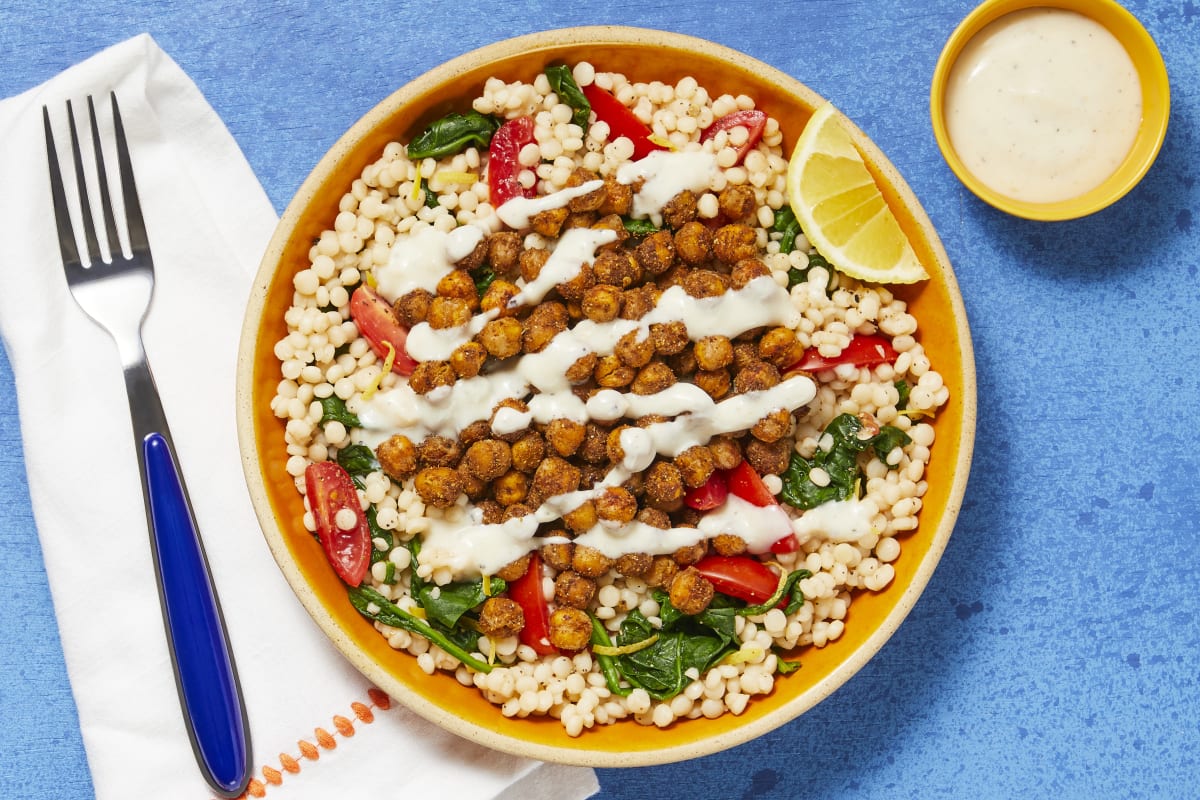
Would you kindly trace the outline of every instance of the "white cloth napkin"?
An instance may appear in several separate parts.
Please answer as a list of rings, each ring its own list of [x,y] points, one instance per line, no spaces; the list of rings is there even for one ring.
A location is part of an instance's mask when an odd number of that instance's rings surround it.
[[[15,374],[29,488],[92,777],[98,799],[139,797],[204,798],[213,796],[197,771],[181,716],[160,616],[121,369],[111,340],[80,311],[68,294],[57,243],[46,169],[42,105],[50,107],[61,159],[66,156],[65,100],[86,113],[85,96],[97,95],[99,115],[107,114],[110,88],[119,98],[157,269],[154,305],[143,330],[146,347],[177,446],[229,628],[251,724],[255,778],[250,795],[288,800],[353,796],[367,792],[406,796],[572,800],[599,788],[593,770],[542,764],[491,751],[442,731],[387,699],[340,656],[295,600],[268,552],[247,494],[239,460],[234,417],[234,375],[244,302],[277,216],[232,137],[190,79],[146,34],[107,49],[37,88],[0,102],[0,217],[9,232],[0,259],[0,327]]]

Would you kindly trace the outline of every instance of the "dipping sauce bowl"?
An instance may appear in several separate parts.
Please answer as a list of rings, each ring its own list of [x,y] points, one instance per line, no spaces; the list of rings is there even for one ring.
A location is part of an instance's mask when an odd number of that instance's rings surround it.
[[[1116,202],[1137,184],[1154,162],[1166,134],[1171,97],[1165,65],[1155,42],[1136,18],[1114,0],[987,0],[970,13],[950,36],[935,67],[930,96],[931,121],[936,140],[949,167],[974,194],[992,206],[1019,217],[1045,221],[1068,220],[1094,213]]]

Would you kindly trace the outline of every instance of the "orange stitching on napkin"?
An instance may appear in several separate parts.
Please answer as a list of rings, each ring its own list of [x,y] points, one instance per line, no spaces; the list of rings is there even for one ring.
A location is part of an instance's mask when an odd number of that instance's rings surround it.
[[[318,761],[322,750],[334,750],[339,745],[336,737],[349,738],[356,734],[355,721],[370,725],[375,719],[375,710],[388,711],[391,707],[391,698],[376,687],[372,686],[367,689],[369,703],[354,701],[350,707],[355,719],[336,714],[332,716],[333,733],[321,727],[315,727],[311,741],[301,738],[297,743],[299,755],[279,753],[279,768],[264,764],[261,769],[262,779],[252,778],[239,800],[250,798],[262,798],[266,796],[268,786],[281,786],[287,774],[298,775],[302,769],[301,760]]]

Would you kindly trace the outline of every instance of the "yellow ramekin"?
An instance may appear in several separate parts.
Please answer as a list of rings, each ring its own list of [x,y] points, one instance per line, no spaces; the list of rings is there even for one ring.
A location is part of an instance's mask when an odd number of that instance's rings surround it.
[[[1155,42],[1135,16],[1113,0],[987,0],[972,11],[957,27],[942,50],[934,71],[930,94],[930,113],[935,138],[948,165],[965,186],[981,199],[994,207],[1013,215],[1033,220],[1058,221],[1079,218],[1103,209],[1120,199],[1138,183],[1154,162],[1166,133],[1170,108],[1170,90],[1165,64]],[[1115,172],[1094,189],[1070,199],[1047,203],[1022,201],[997,192],[974,176],[958,156],[948,134],[944,112],[945,93],[952,68],[968,42],[990,23],[1012,12],[1037,7],[1070,10],[1091,18],[1105,27],[1127,51],[1138,73],[1142,94],[1142,119],[1134,144]]]

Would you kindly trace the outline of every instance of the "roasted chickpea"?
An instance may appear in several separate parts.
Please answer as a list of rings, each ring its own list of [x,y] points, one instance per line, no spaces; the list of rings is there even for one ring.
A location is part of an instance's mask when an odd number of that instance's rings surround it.
[[[621,303],[621,291],[615,286],[601,283],[593,286],[585,292],[581,302],[581,311],[588,319],[598,323],[608,322],[616,319],[620,311]]]
[[[692,269],[684,276],[681,285],[690,296],[698,299],[721,296],[728,290],[728,281],[725,276],[712,270],[704,269]]]
[[[458,375],[448,361],[427,361],[418,363],[414,369],[409,379],[409,386],[416,394],[426,394],[436,388],[443,386],[451,386],[456,382]]]
[[[576,533],[581,533],[595,526],[599,520],[594,500],[588,500],[574,509],[562,515],[562,520],[567,528]]]
[[[544,459],[534,472],[530,488],[531,493],[536,495],[541,502],[550,497],[574,491],[579,487],[580,475],[580,469],[561,457],[551,456]]]
[[[738,371],[734,378],[734,390],[739,394],[752,391],[759,391],[769,389],[777,385],[780,381],[779,371],[774,365],[764,361],[757,361],[747,365]]]
[[[731,271],[730,277],[731,285],[736,289],[742,289],[754,279],[771,275],[769,268],[758,258],[741,259],[736,263]]]
[[[623,523],[633,520],[638,510],[637,501],[632,492],[623,487],[609,487],[598,497],[593,500],[597,516],[604,520]]]
[[[491,437],[491,426],[489,420],[478,420],[471,423],[461,430],[459,434],[458,441],[463,448],[467,448],[474,443]]]
[[[561,456],[566,457],[573,455],[580,447],[584,439],[586,429],[585,424],[564,418],[557,418],[547,424],[544,435],[547,445]]]
[[[468,341],[456,348],[451,355],[449,363],[459,378],[470,378],[478,375],[487,357],[487,350],[477,341]]]
[[[679,468],[684,484],[689,488],[697,488],[707,482],[715,468],[711,453],[706,446],[696,445],[686,450],[674,458],[674,465]]]
[[[578,452],[580,457],[589,464],[602,464],[607,458],[607,430],[593,422],[585,423],[585,434],[583,442]]]
[[[740,537],[732,534],[722,533],[711,539],[709,543],[712,551],[718,555],[725,556],[733,556],[740,555],[746,552],[747,548],[747,543]]]
[[[715,400],[722,399],[728,394],[732,384],[732,380],[727,369],[719,369],[715,370],[699,370],[692,377],[693,382]]]
[[[621,388],[629,385],[636,376],[637,372],[634,368],[627,366],[615,355],[608,355],[598,359],[592,375],[597,385],[604,388]]]
[[[435,292],[439,296],[463,300],[472,311],[478,310],[480,303],[479,293],[474,280],[469,273],[461,269],[456,269],[448,273],[439,280]]]
[[[648,284],[627,290],[622,294],[622,307],[619,318],[629,320],[638,320],[654,309],[658,299],[657,287]]]
[[[650,395],[665,390],[676,383],[675,373],[664,362],[652,362],[641,369],[631,384],[631,392],[638,395]]]
[[[502,506],[510,506],[523,501],[528,493],[528,480],[524,474],[515,470],[509,470],[494,481],[492,489],[494,499]]]
[[[564,377],[573,385],[586,383],[594,374],[599,358],[595,353],[586,353],[571,364],[564,373]]]
[[[481,238],[471,252],[466,256],[458,261],[455,265],[458,269],[470,272],[477,269],[483,265],[486,261],[488,253],[488,243],[486,238]]]
[[[669,231],[658,231],[644,238],[635,250],[635,257],[642,270],[647,274],[657,276],[667,271],[675,263],[675,243]]]
[[[713,236],[713,253],[716,258],[725,264],[732,265],[743,259],[757,257],[757,235],[752,227],[744,224],[735,223],[723,226],[716,231]]]
[[[583,545],[576,545],[572,557],[571,566],[572,570],[585,577],[598,578],[607,573],[613,567],[613,561],[595,548]]]
[[[558,237],[570,212],[565,206],[541,211],[533,215],[530,219],[530,225],[533,231],[547,238],[554,238]]]
[[[776,327],[767,331],[761,338],[758,344],[758,353],[761,358],[781,369],[785,369],[799,361],[803,355],[804,349],[798,340],[794,331],[785,327]]]
[[[753,188],[744,184],[729,185],[717,195],[720,212],[728,219],[735,222],[743,221],[755,213],[758,205]]]
[[[561,297],[569,301],[581,301],[587,291],[597,282],[591,265],[584,263],[580,267],[577,273],[570,280],[559,283],[555,288]]]
[[[671,556],[659,555],[653,557],[650,567],[642,576],[646,583],[652,587],[669,587],[680,568]]]
[[[646,501],[656,509],[674,510],[682,502],[685,492],[682,475],[678,467],[668,461],[658,460],[646,471],[643,488]]]
[[[522,237],[519,233],[511,231],[502,231],[489,235],[488,240],[488,261],[494,271],[500,274],[514,274],[517,270],[519,257],[523,248]]]
[[[592,634],[591,619],[587,612],[577,608],[569,607],[562,607],[555,610],[550,616],[549,629],[549,640],[558,649],[569,652],[581,650],[588,646]]]
[[[431,435],[422,441],[417,450],[421,461],[427,466],[456,466],[462,454],[462,450],[457,440],[437,435]]]
[[[519,293],[519,289],[514,283],[497,277],[487,288],[480,302],[480,310],[485,312],[496,311],[500,317],[516,315],[519,309],[509,305],[510,301]]]
[[[684,225],[676,231],[673,241],[677,258],[686,264],[699,267],[709,261],[713,255],[713,235],[709,228],[702,223],[693,221]]]
[[[523,334],[523,327],[520,321],[512,317],[501,317],[487,322],[477,338],[491,356],[501,359],[508,358],[515,355],[521,351]]]
[[[467,302],[458,298],[435,296],[430,302],[427,321],[430,326],[436,329],[444,329],[458,327],[467,323],[472,315],[471,307]]]
[[[496,439],[486,439],[473,444],[467,449],[462,462],[465,469],[472,475],[483,481],[493,481],[508,471],[512,464],[510,444]]]
[[[538,467],[545,455],[545,441],[542,435],[535,431],[529,431],[511,444],[510,454],[512,467],[523,473],[531,473]]]
[[[550,253],[542,248],[524,250],[520,255],[518,263],[520,275],[527,283],[536,279],[549,258]]]
[[[531,562],[532,556],[527,553],[516,560],[506,565],[496,572],[496,576],[508,582],[515,581],[523,577],[528,570]]]
[[[607,193],[604,186],[600,184],[598,188],[583,195],[570,199],[568,208],[573,212],[597,211],[605,201]],[[595,172],[582,167],[577,167],[567,176],[566,188],[576,188],[592,181],[600,180],[599,175]]]
[[[680,567],[685,567],[696,564],[708,554],[708,544],[704,539],[699,542],[678,548],[672,555],[672,557]]]
[[[413,443],[408,437],[401,434],[395,434],[376,447],[376,456],[384,472],[390,477],[397,480],[403,480],[416,472],[418,465],[418,456],[417,449]]]
[[[496,404],[488,421],[492,437],[501,439],[511,444],[524,437],[529,428],[524,428],[503,433],[497,433],[497,420],[508,415],[507,411],[501,415],[502,409],[509,409],[523,415],[529,411],[527,404],[520,400],[510,397],[502,400]],[[502,418],[500,428],[510,427],[503,424]]]
[[[684,614],[695,615],[705,611],[712,601],[714,594],[714,587],[712,583],[693,567],[689,566],[674,576],[670,584],[669,593],[671,604]]]
[[[607,250],[597,254],[593,264],[593,271],[595,279],[598,284],[608,284],[623,289],[641,281],[642,275],[641,267],[628,251]]]
[[[751,429],[751,434],[754,438],[766,442],[774,442],[780,440],[791,432],[793,423],[791,413],[784,407],[770,412],[757,422]]]
[[[398,298],[393,306],[393,310],[401,324],[409,328],[427,320],[433,296],[430,292],[424,289],[415,289]]]
[[[554,600],[561,606],[569,606],[575,608],[586,609],[594,598],[597,589],[595,580],[579,574],[571,569],[567,569],[558,573],[555,580]]]
[[[791,444],[788,440],[784,439],[769,443],[751,437],[744,446],[744,458],[760,475],[771,474],[780,474],[787,470],[790,457]]]
[[[726,470],[735,468],[743,459],[741,449],[736,439],[730,436],[720,435],[712,438],[707,445],[713,458],[714,464],[717,469]]]
[[[621,216],[629,214],[632,207],[633,186],[626,184],[622,184],[612,177],[604,178],[605,199],[597,210],[602,215],[616,215]]]
[[[575,545],[569,542],[554,542],[543,546],[540,550],[542,561],[553,570],[560,572],[570,569]],[[554,535],[565,536],[565,531],[559,531]]]
[[[711,335],[703,338],[696,342],[694,347],[697,367],[702,370],[714,370],[721,369],[733,362],[733,344],[729,338],[721,335]]]
[[[414,480],[414,488],[426,505],[442,508],[448,507],[454,504],[462,490],[462,479],[455,469],[447,467],[427,467],[418,472]]]
[[[505,638],[516,635],[524,628],[525,622],[523,610],[517,602],[505,597],[490,597],[484,603],[479,613],[478,625],[480,632],[493,639]]]
[[[676,320],[668,322],[651,324],[649,338],[657,354],[664,356],[672,356],[681,353],[690,343],[688,331],[685,322]]]
[[[491,499],[483,499],[475,504],[482,514],[482,524],[498,524],[504,521],[504,508]]]
[[[630,577],[637,577],[643,575],[650,569],[653,559],[648,553],[631,553],[622,555],[615,560],[614,567],[619,574]]]
[[[671,228],[676,229],[695,219],[697,210],[697,196],[691,191],[685,189],[666,203],[662,210],[662,215],[664,223]]]
[[[649,363],[655,352],[654,343],[650,337],[643,337],[640,331],[636,329],[628,332],[619,339],[614,348],[614,355],[626,366],[637,369],[643,367]]]

